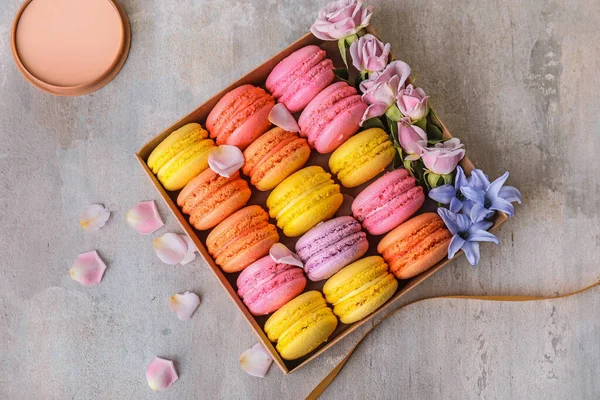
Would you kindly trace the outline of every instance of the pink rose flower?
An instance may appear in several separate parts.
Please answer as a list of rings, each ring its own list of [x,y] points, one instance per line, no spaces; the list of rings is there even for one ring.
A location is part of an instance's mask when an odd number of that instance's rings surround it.
[[[387,66],[382,72],[374,74],[372,81],[370,77],[368,84],[363,87],[364,81],[361,84],[361,89],[364,93],[362,99],[368,106],[361,120],[361,125],[368,119],[384,115],[388,109],[395,104],[398,94],[404,87],[405,82],[410,74],[410,67],[405,63],[401,61],[394,61]]]
[[[398,125],[398,136],[399,142],[402,148],[408,155],[404,160],[413,161],[419,160],[423,152],[422,147],[426,147],[427,143],[427,135],[425,131],[416,125],[411,125],[411,120],[407,117],[401,119]]]
[[[313,35],[322,40],[329,41],[333,41],[345,38],[356,33],[368,25],[372,16],[373,7],[364,5],[362,0],[339,0],[331,2],[321,9],[318,17],[311,28]]]
[[[428,102],[429,98],[421,88],[414,88],[412,84],[409,84],[406,88],[399,91],[397,98],[397,105],[403,116],[409,117],[412,122],[415,122],[425,117],[429,110]]]
[[[391,47],[389,43],[384,44],[374,36],[370,34],[366,34],[353,42],[350,47],[350,52],[353,64],[356,69],[362,73],[369,72],[369,73],[382,71],[386,67]]]
[[[362,93],[366,93],[377,84],[383,82],[389,82],[393,76],[398,76],[399,78],[397,94],[400,89],[404,88],[405,81],[409,76],[411,72],[410,66],[406,63],[400,60],[396,60],[388,64],[382,72],[375,72],[369,76],[369,79],[365,80],[360,83],[360,89]]]
[[[464,145],[460,143],[460,139],[454,138],[441,143],[437,143],[434,147],[425,147],[424,145],[420,145],[422,152],[421,156],[426,168],[431,172],[440,175],[450,174],[456,167],[465,154]]]

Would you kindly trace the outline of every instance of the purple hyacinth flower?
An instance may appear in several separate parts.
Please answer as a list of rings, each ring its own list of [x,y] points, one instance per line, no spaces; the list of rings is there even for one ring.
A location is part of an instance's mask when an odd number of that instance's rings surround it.
[[[445,208],[438,208],[438,213],[453,236],[449,245],[448,252],[448,259],[453,258],[456,253],[462,249],[471,265],[476,266],[480,259],[480,255],[479,242],[492,242],[498,244],[499,241],[497,237],[487,231],[494,223],[485,220],[475,223],[466,215],[462,214],[456,214]]]
[[[457,213],[462,210],[465,212],[470,213],[473,203],[464,196],[461,190],[462,187],[471,185],[472,179],[467,178],[463,169],[459,166],[457,166],[454,186],[449,184],[444,185],[434,188],[429,191],[429,197],[434,200],[442,204],[449,205],[449,209],[454,213]]]
[[[503,186],[509,175],[507,171],[500,177],[491,183],[485,174],[480,170],[475,169],[471,175],[471,186],[461,187],[461,191],[466,198],[472,202],[472,207],[469,215],[474,222],[480,222],[492,216],[496,210],[506,213],[511,218],[514,214],[514,207],[511,203],[516,201],[521,205],[521,194],[519,190],[511,186]]]

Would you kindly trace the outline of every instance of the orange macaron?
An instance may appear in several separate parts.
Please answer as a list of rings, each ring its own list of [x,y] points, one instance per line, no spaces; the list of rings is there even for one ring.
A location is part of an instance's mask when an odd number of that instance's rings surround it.
[[[265,191],[272,189],[287,177],[299,169],[306,163],[310,156],[310,148],[306,139],[300,137],[295,133],[287,131],[279,127],[275,127],[264,134],[254,141],[244,152],[245,163],[242,170],[244,174],[250,177],[251,182],[258,190]]]
[[[239,172],[235,172],[231,177],[227,178],[219,175],[209,168],[202,172],[190,181],[182,190],[177,198],[177,203],[182,209],[184,213],[189,215],[190,224],[199,230],[206,230],[214,227],[230,215],[244,206],[248,201],[251,195],[251,191],[247,182],[240,178]]]
[[[208,251],[224,272],[233,273],[244,269],[255,261],[267,255],[272,245],[279,241],[279,236],[276,227],[268,222],[269,216],[267,212],[259,206],[253,205],[241,209],[225,219],[211,231],[206,240]]]
[[[452,235],[441,218],[437,213],[424,213],[404,222],[389,233],[380,241],[377,250],[383,257],[390,267],[390,271],[399,279],[407,279],[415,276],[429,269],[448,255],[448,248]]]

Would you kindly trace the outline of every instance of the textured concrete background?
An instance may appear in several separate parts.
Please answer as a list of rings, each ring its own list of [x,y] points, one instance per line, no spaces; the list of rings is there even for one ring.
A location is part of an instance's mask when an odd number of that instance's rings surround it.
[[[158,198],[132,155],[147,140],[239,76],[265,60],[307,31],[324,1],[191,1],[122,0],[131,21],[133,40],[129,59],[115,81],[92,95],[75,98],[56,98],[31,87],[19,74],[10,55],[9,32],[20,1],[4,0],[0,12],[0,325],[0,399],[82,399],[303,398],[342,357],[358,336],[353,336],[298,373],[285,378],[274,365],[265,380],[247,376],[238,366],[238,355],[257,341],[206,265],[198,261],[183,267],[167,267],[155,259],[150,238],[138,235],[126,226],[123,214],[138,201]],[[402,302],[443,294],[517,294],[550,295],[569,292],[600,279],[600,195],[598,157],[600,153],[600,29],[600,3],[596,0],[488,0],[464,1],[378,0],[373,23],[384,39],[391,42],[397,55],[411,65],[419,83],[432,97],[434,106],[451,131],[465,141],[470,158],[492,176],[511,170],[509,183],[522,189],[524,204],[499,233],[501,246],[483,245],[481,266],[473,268],[462,258],[424,283]],[[436,300],[415,305],[385,322],[363,343],[324,398],[421,399],[600,399],[600,289],[564,300],[523,304],[498,304],[459,300]],[[96,248],[109,266],[101,286],[86,288],[70,280],[66,271],[79,253]],[[154,355],[175,359],[181,379],[168,391],[152,395],[144,379],[144,369]],[[169,294],[193,289],[202,296],[202,304],[191,321],[182,323],[166,308]],[[107,226],[97,233],[85,234],[78,225],[80,212],[92,202],[102,202],[114,212]],[[162,203],[158,205],[169,230],[180,231]]]

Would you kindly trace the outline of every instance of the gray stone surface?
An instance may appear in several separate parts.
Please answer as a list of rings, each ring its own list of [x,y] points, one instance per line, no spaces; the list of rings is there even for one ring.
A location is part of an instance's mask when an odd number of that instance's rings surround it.
[[[200,260],[184,267],[167,267],[158,261],[151,250],[151,238],[135,234],[124,223],[124,213],[138,201],[158,198],[132,155],[147,139],[306,32],[324,1],[189,1],[122,0],[132,23],[133,39],[129,60],[114,81],[93,95],[59,99],[36,90],[19,75],[10,54],[10,27],[20,1],[10,0],[0,8],[0,342],[0,399],[82,399],[303,398],[340,359],[359,336],[355,334],[306,368],[286,377],[274,365],[265,380],[248,376],[239,369],[238,355],[257,341],[208,268]],[[569,292],[599,279],[600,210],[597,156],[600,151],[600,29],[600,4],[597,0],[465,1],[378,0],[373,24],[401,58],[411,64],[420,85],[432,96],[434,106],[451,131],[465,142],[472,160],[494,177],[510,169],[510,183],[523,190],[524,203],[499,233],[502,246],[484,245],[481,265],[473,269],[461,258],[413,291],[402,303],[439,294],[517,294],[550,295]],[[600,290],[567,299],[540,303],[508,304],[460,300],[435,300],[414,305],[382,324],[359,349],[323,398],[424,399],[600,399]],[[78,253],[97,248],[109,266],[101,285],[87,289],[70,280],[66,272]],[[145,366],[155,354],[176,360],[181,379],[167,392],[152,395],[144,379]],[[168,295],[185,290],[198,291],[203,301],[192,321],[180,322],[167,308]],[[91,202],[102,202],[114,212],[108,226],[88,235],[77,226],[80,213]],[[180,231],[162,203],[158,205],[169,230]]]

